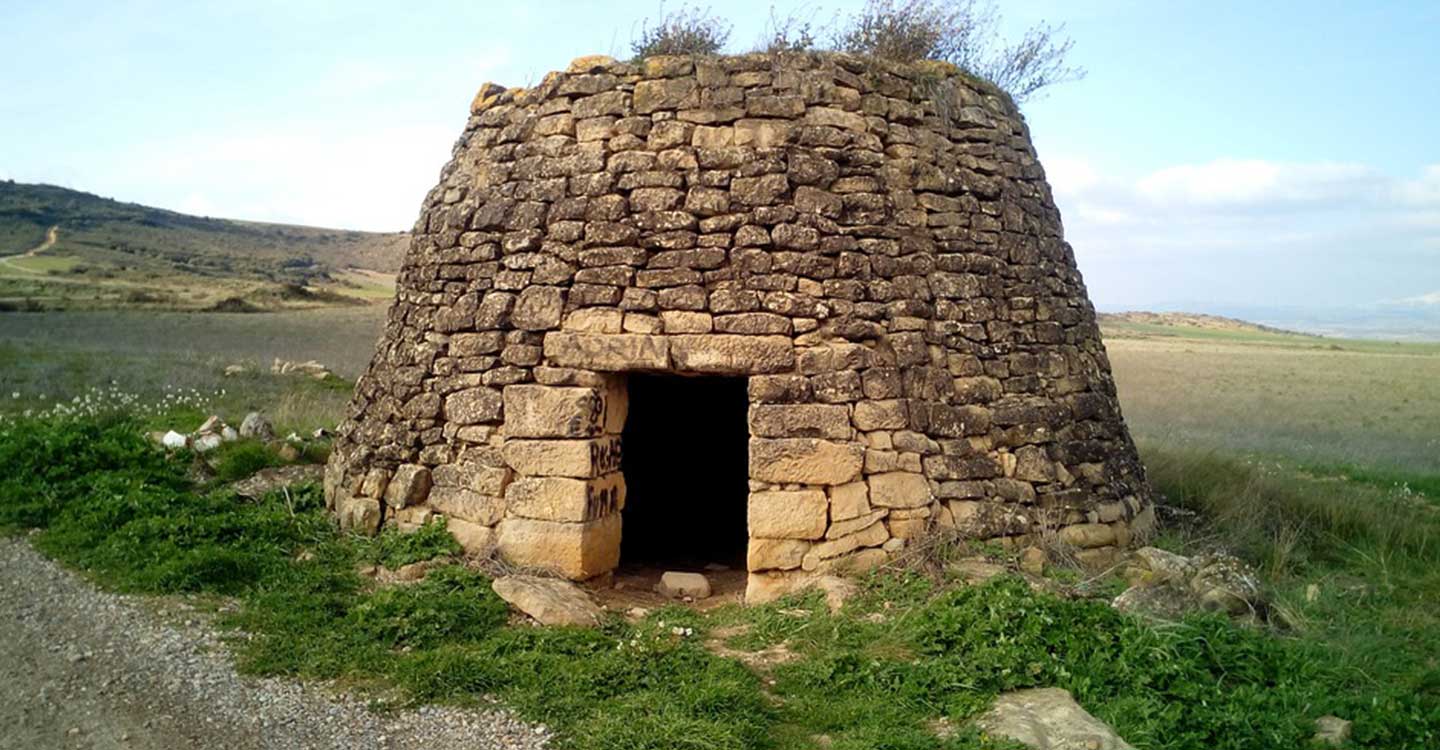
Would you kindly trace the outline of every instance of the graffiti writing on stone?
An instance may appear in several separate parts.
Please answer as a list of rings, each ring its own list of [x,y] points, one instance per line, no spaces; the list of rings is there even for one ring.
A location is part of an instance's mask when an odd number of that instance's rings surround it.
[[[604,474],[620,470],[622,458],[622,442],[620,437],[613,437],[607,439],[592,441],[589,446],[591,471],[597,474]]]
[[[602,484],[592,483],[587,486],[587,495],[585,521],[597,520],[619,510],[622,485],[616,482]]]

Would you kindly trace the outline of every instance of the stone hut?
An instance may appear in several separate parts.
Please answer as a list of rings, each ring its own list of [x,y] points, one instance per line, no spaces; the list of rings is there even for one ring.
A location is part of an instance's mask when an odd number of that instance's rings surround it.
[[[377,353],[359,383],[326,472],[326,498],[344,526],[372,533],[384,524],[410,530],[439,515],[466,549],[583,581],[628,563],[744,565],[751,599],[770,598],[821,572],[870,568],[937,527],[1014,546],[1063,541],[1086,563],[1104,564],[1154,521],[1149,489],[1122,417],[1094,313],[1022,118],[1007,95],[944,64],[899,65],[834,53],[651,58],[637,64],[586,56],[527,90],[483,85],[440,181],[424,200]]]

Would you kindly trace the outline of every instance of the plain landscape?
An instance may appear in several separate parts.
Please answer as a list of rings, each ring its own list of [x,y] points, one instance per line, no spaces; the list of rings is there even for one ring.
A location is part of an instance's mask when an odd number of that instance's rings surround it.
[[[1283,164],[1204,153],[1206,138],[1250,147],[1214,118],[1188,133],[1164,95],[1084,95],[1109,118],[1067,148],[1030,134],[1036,94],[1088,77],[1063,26],[1029,17],[1019,37],[988,0],[864,0],[846,9],[771,8],[757,43],[731,42],[733,22],[687,5],[632,24],[629,60],[589,54],[523,88],[481,83],[458,139],[434,143],[427,100],[473,69],[519,76],[525,56],[575,43],[590,7],[571,6],[572,24],[546,24],[543,45],[482,8],[481,57],[431,58],[463,24],[387,24],[384,47],[336,53],[330,43],[365,39],[381,14],[326,9],[302,46],[283,42],[311,10],[295,7],[272,29],[237,34],[243,54],[201,27],[242,27],[274,10],[144,19],[119,70],[138,81],[164,32],[205,39],[204,89],[162,104],[184,69],[133,89],[155,107],[122,180],[163,205],[260,207],[254,215],[385,228],[411,177],[391,162],[409,146],[451,150],[410,231],[371,232],[192,215],[53,185],[0,180],[0,714],[0,748],[733,750],[1430,750],[1440,743],[1440,300],[1425,274],[1440,165],[1411,180],[1389,180],[1351,138],[1354,160]],[[1246,99],[1251,88],[1300,111],[1256,66],[1232,80],[1245,45],[1218,33],[1205,74],[1228,82],[1224,105],[1281,132],[1285,118]],[[1147,39],[1138,34],[1087,59],[1105,76],[1136,75]],[[126,110],[93,89],[94,113],[120,145]],[[1176,5],[1162,20],[1198,39],[1213,30]],[[1136,155],[1127,178],[1103,152],[1107,138]],[[105,15],[104,46],[126,39],[124,13]],[[1387,273],[1354,262],[1362,253],[1410,264]],[[1102,307],[1111,298],[1212,300]],[[262,188],[224,178],[263,166]],[[223,135],[195,117],[197,101],[228,129]],[[1390,117],[1386,132],[1402,147],[1407,118]],[[1345,134],[1348,112],[1332,112],[1323,127]],[[1173,35],[1164,61],[1190,60]],[[1323,96],[1350,85],[1332,70]],[[66,152],[46,179],[67,179]],[[210,184],[177,184],[206,168]]]

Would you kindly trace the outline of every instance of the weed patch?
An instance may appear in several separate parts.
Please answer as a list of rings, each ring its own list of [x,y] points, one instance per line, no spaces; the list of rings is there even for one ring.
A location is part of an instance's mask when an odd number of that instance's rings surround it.
[[[1440,675],[1434,661],[1438,617],[1424,598],[1440,584],[1433,565],[1418,566],[1433,549],[1360,511],[1316,513],[1302,527],[1286,586],[1324,577],[1327,594],[1297,610],[1304,619],[1336,623],[1285,637],[1206,616],[1159,628],[1121,614],[1099,601],[1059,599],[1009,577],[961,588],[932,576],[902,572],[876,573],[842,611],[831,614],[816,593],[749,610],[733,606],[708,613],[670,606],[633,623],[612,619],[595,629],[514,627],[483,574],[459,565],[436,567],[421,582],[382,587],[356,573],[363,564],[399,565],[454,554],[453,542],[438,523],[409,536],[352,537],[336,533],[313,486],[247,503],[224,491],[203,491],[185,479],[186,455],[169,457],[146,444],[134,419],[8,421],[0,431],[0,461],[15,468],[0,482],[0,523],[7,529],[39,528],[36,547],[120,590],[228,595],[237,603],[222,618],[242,670],[255,674],[335,679],[383,689],[388,701],[478,703],[488,695],[558,731],[557,747],[588,750],[794,748],[1006,748],[966,725],[999,692],[1027,687],[1060,686],[1139,748],[1244,750],[1305,745],[1315,717],[1328,712],[1354,720],[1356,747],[1425,749],[1440,739]],[[1188,506],[1216,512],[1243,500],[1303,511],[1304,495],[1273,497],[1268,482],[1216,464],[1200,474],[1178,458],[1157,463],[1156,482]],[[727,645],[751,651],[783,643],[793,657],[752,671],[736,660],[716,656],[703,645],[712,629],[744,630]],[[1268,515],[1250,524],[1253,553],[1263,554]],[[1347,550],[1323,551],[1321,541],[1344,534],[1354,541]],[[939,720],[956,730],[937,734]]]

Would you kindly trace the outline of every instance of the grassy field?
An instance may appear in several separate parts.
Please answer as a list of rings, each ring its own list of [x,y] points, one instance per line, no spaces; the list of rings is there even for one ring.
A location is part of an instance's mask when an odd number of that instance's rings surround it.
[[[1225,453],[1281,458],[1317,466],[1352,465],[1440,475],[1440,345],[1321,339],[1305,336],[1128,325],[1104,330],[1125,416],[1137,438],[1144,443],[1216,450]]]
[[[1156,488],[1175,512],[1156,544],[1188,554],[1225,548],[1261,570],[1278,626],[1252,629],[1205,617],[1160,627],[1117,614],[1101,599],[1056,597],[1005,579],[970,588],[931,570],[893,569],[866,581],[855,603],[832,615],[814,596],[751,609],[727,607],[702,614],[676,607],[588,631],[507,626],[482,574],[452,566],[418,588],[378,587],[355,573],[357,563],[399,564],[453,551],[442,534],[369,540],[335,535],[311,491],[239,504],[218,485],[195,485],[183,475],[188,459],[168,462],[140,442],[139,430],[219,413],[233,422],[253,407],[272,411],[282,431],[335,424],[348,398],[349,385],[270,376],[270,358],[319,359],[350,378],[364,368],[382,322],[378,307],[264,315],[50,313],[0,315],[0,412],[13,420],[0,427],[0,528],[41,527],[37,547],[121,590],[195,595],[227,612],[221,623],[250,634],[235,642],[240,664],[251,673],[340,680],[389,701],[474,703],[487,694],[560,731],[560,748],[840,748],[1004,748],[971,730],[939,737],[936,726],[961,726],[997,692],[1031,685],[1062,685],[1138,748],[1267,748],[1305,746],[1314,717],[1330,712],[1355,721],[1354,748],[1431,748],[1440,740],[1440,482],[1435,450],[1440,350],[1286,335],[1121,327],[1106,331],[1122,402]],[[33,421],[20,414],[75,399],[121,404],[134,421]],[[270,461],[261,446],[240,444],[225,475]],[[258,363],[260,371],[227,379],[220,371],[233,362]],[[752,656],[777,647],[790,656],[776,662]],[[1114,593],[1115,582],[1101,580],[1087,590]]]

